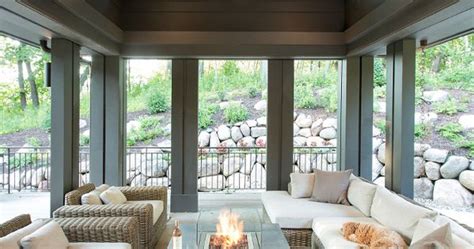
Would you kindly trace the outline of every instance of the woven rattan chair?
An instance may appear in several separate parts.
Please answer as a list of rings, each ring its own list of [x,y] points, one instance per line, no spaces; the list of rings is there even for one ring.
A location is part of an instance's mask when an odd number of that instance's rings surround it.
[[[139,236],[140,248],[154,248],[166,226],[167,216],[167,188],[155,186],[137,187],[120,187],[121,192],[125,195],[128,201],[151,200],[159,200],[163,202],[163,211],[158,220],[153,225],[153,208],[151,204],[120,204],[98,205],[80,205],[81,196],[95,189],[95,184],[87,184],[66,194],[65,201],[66,205],[54,211],[53,216],[57,218],[84,217],[136,217],[139,224]]]

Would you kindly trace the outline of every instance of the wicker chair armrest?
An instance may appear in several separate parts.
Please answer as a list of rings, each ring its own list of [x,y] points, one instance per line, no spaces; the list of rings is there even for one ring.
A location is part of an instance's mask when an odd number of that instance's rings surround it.
[[[30,224],[31,224],[31,218],[29,214],[24,214],[17,216],[1,224],[0,225],[0,237],[3,237]]]
[[[107,218],[58,218],[54,219],[62,228],[65,234],[70,242],[120,242],[129,243],[133,249],[139,249],[139,237],[138,226],[139,226],[137,218],[133,217],[109,217]]]
[[[126,196],[127,200],[131,201],[144,200],[160,200],[164,202],[168,201],[167,200],[167,195],[168,189],[167,187],[157,186],[144,186],[142,187],[119,187],[122,193]]]

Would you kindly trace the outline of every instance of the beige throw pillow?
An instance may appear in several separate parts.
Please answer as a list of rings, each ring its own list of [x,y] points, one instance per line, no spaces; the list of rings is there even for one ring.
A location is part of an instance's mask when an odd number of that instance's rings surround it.
[[[356,179],[351,180],[348,189],[348,201],[365,215],[370,217],[370,211],[377,186],[373,184],[368,183],[358,178],[354,178]]]
[[[111,187],[107,184],[101,184],[100,186],[96,187],[95,191],[96,190],[100,192],[103,192],[109,188]]]
[[[86,205],[99,205],[103,204],[100,198],[100,194],[103,192],[96,190],[94,190],[81,196],[81,204]]]
[[[349,185],[349,181],[352,170],[332,172],[327,171],[315,170],[315,177],[313,189],[311,199],[312,201],[349,205],[349,203],[347,200],[347,190]]]
[[[308,174],[300,173],[292,173],[290,174],[291,184],[290,182],[291,187],[291,191],[290,193],[292,198],[307,198],[311,197],[313,189],[315,177],[313,173]]]
[[[110,187],[102,193],[100,195],[101,200],[106,204],[122,204],[126,202],[127,200],[124,194],[116,187]]]
[[[28,235],[32,233],[44,225],[47,221],[44,219],[39,219],[34,221],[30,224],[5,236],[0,238],[0,248],[3,249],[17,249],[20,247],[20,243],[21,239]]]
[[[34,232],[29,235],[25,236],[21,241],[21,245],[23,249],[46,249],[44,248],[53,249],[67,249],[69,243],[67,238],[64,233],[59,224],[54,221],[51,221]]]

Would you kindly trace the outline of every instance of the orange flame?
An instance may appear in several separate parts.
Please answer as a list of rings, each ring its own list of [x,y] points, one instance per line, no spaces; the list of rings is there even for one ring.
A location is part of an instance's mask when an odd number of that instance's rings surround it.
[[[234,246],[238,244],[243,235],[244,223],[243,221],[239,221],[239,215],[228,210],[222,210],[219,216],[219,222],[216,226],[216,235],[224,239],[222,244],[223,248],[228,248]]]

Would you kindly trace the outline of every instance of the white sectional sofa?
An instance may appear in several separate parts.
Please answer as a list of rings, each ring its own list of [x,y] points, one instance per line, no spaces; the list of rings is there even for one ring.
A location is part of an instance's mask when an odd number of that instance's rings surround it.
[[[271,222],[278,223],[283,229],[312,229],[313,235],[313,248],[360,248],[360,245],[344,239],[341,230],[343,224],[349,221],[380,224],[397,232],[410,244],[420,219],[427,219],[433,222],[433,227],[438,227],[450,222],[452,233],[454,248],[474,248],[474,234],[453,221],[431,210],[416,204],[384,188],[365,181],[356,177],[351,177],[348,192],[348,199],[351,205],[334,204],[311,201],[310,198],[293,198],[287,191],[269,191],[262,193],[262,201]]]

